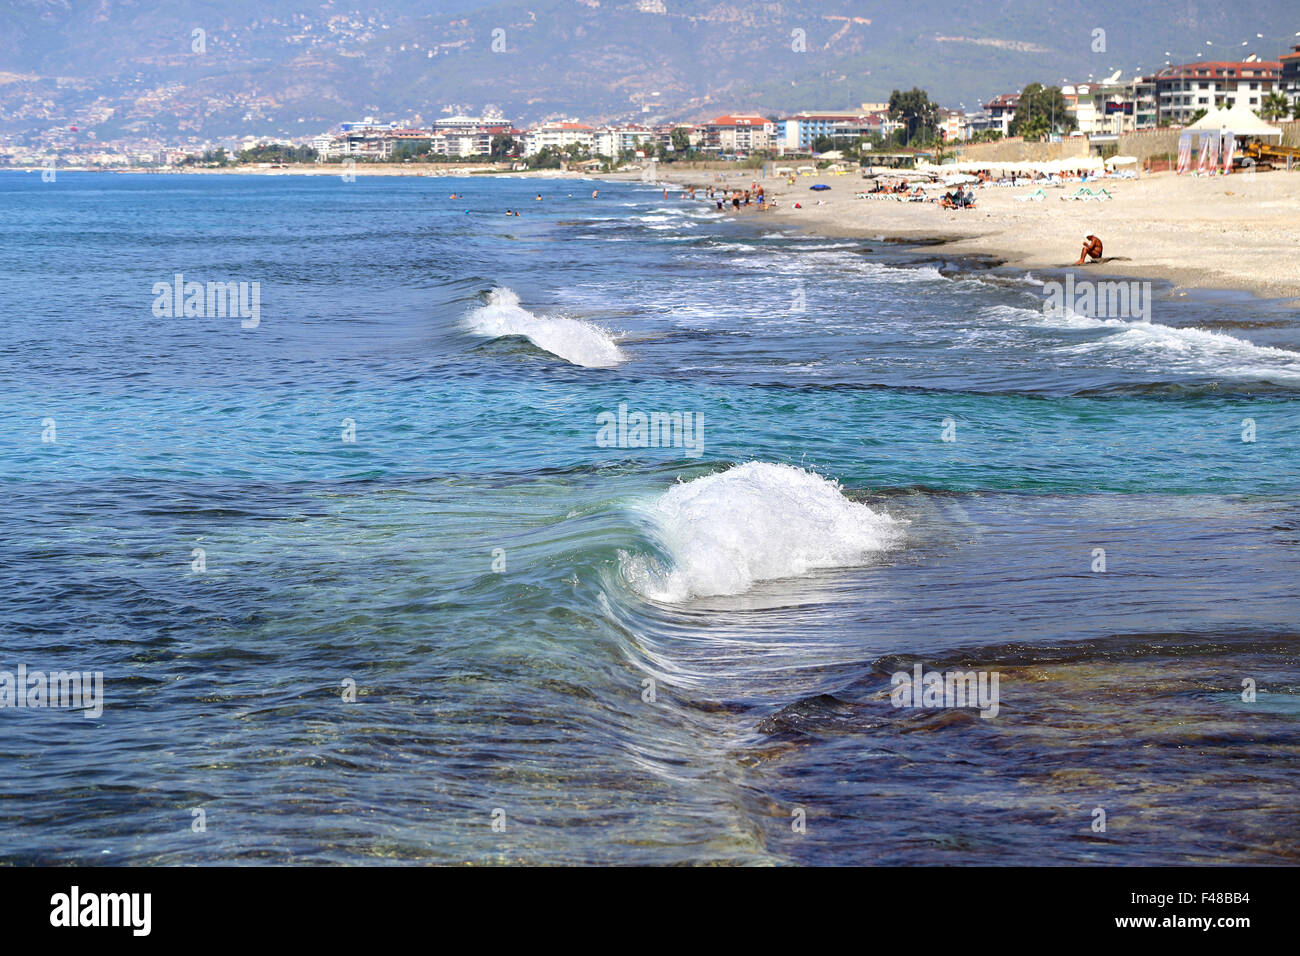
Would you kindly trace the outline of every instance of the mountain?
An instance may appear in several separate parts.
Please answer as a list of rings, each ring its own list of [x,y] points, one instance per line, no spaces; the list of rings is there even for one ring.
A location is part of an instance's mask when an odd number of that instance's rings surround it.
[[[527,0],[486,5],[454,0],[222,0],[8,0],[0,17],[0,135],[15,139],[72,123],[101,137],[217,138],[240,134],[302,136],[363,115],[430,121],[447,112],[495,107],[519,123],[560,115],[593,118],[696,118],[735,108],[773,113],[802,108],[841,108],[887,98],[892,89],[920,86],[942,103],[967,106],[1035,80],[1052,83],[1113,73],[1152,72],[1169,60],[1238,58],[1248,51],[1275,58],[1300,26],[1295,0],[1258,0],[1247,7],[1183,0],[1064,2],[1057,0],[932,0],[728,2],[721,0]]]

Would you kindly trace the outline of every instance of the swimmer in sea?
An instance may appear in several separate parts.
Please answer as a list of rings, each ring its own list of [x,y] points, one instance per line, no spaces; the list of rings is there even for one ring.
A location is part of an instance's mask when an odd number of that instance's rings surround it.
[[[1103,244],[1099,237],[1092,235],[1088,235],[1085,239],[1080,257],[1073,265],[1080,265],[1085,264],[1085,259],[1088,258],[1095,262],[1101,259],[1103,252]]]

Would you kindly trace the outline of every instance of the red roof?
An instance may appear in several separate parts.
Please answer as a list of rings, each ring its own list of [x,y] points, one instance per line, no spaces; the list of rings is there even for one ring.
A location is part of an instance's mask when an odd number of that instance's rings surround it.
[[[1198,61],[1191,63],[1167,67],[1155,75],[1160,78],[1207,78],[1214,79],[1251,77],[1266,78],[1280,74],[1282,64],[1277,61]],[[1235,73],[1232,77],[1226,77],[1225,72],[1230,69]]]
[[[733,115],[729,114],[715,118],[707,124],[711,126],[742,126],[765,125],[770,121],[764,116],[755,114],[741,114]]]

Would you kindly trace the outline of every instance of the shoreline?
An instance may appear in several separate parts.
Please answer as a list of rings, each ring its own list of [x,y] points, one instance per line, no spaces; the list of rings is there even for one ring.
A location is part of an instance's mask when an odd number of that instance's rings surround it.
[[[1192,290],[1242,292],[1295,309],[1300,303],[1300,204],[1300,175],[1280,171],[1206,179],[1161,172],[1130,180],[1102,179],[1087,185],[1104,188],[1114,197],[1107,201],[1059,201],[1079,188],[1077,183],[1045,188],[1043,201],[1015,201],[1037,187],[988,187],[975,190],[976,207],[968,210],[945,210],[937,204],[853,198],[870,183],[856,174],[798,177],[792,186],[785,179],[763,178],[761,170],[659,166],[653,183],[672,189],[741,188],[760,182],[779,207],[760,214],[754,207],[734,215],[815,236],[936,247],[952,258],[991,261],[999,267],[1028,271],[1084,270],[1106,279],[1150,280],[1169,284],[1168,298],[1184,297]],[[646,171],[611,173],[546,170],[511,171],[486,165],[362,164],[349,172],[359,178],[396,176],[456,180],[480,177],[623,183],[642,182]],[[302,164],[280,168],[236,167],[161,171],[152,169],[90,170],[68,169],[59,172],[109,172],[131,175],[185,175],[342,176],[338,165]],[[1099,234],[1105,242],[1105,262],[1074,266],[1084,235]],[[815,184],[831,186],[827,191],[811,192]]]
[[[867,181],[855,176],[800,177],[792,187],[785,180],[761,179],[750,171],[739,171],[715,182],[710,171],[660,169],[659,181],[678,187],[745,188],[758,181],[779,207],[766,212],[744,211],[739,216],[821,237],[932,246],[955,258],[992,260],[1000,267],[1028,271],[1079,270],[1104,277],[1168,283],[1170,298],[1184,297],[1193,290],[1243,292],[1292,307],[1300,306],[1300,216],[1300,177],[1283,171],[1210,180],[1159,172],[1134,180],[1097,180],[1089,188],[1104,187],[1114,198],[1108,201],[1060,201],[1080,184],[1044,188],[1047,198],[1040,202],[1018,202],[1015,197],[1033,193],[1035,187],[991,187],[975,190],[976,208],[948,211],[936,204],[852,198],[867,187]],[[1084,235],[1095,232],[1105,240],[1105,262],[1074,266]],[[821,183],[832,188],[817,194],[808,187]],[[605,175],[612,182],[633,178]]]

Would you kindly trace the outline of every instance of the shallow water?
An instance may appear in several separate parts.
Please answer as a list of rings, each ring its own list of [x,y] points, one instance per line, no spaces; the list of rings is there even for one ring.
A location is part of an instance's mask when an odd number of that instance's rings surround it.
[[[463,202],[440,180],[76,175],[1,174],[0,195],[12,232],[2,256],[0,583],[5,591],[0,668],[103,670],[105,710],[0,709],[6,781],[0,806],[0,856],[19,862],[771,862],[776,863],[1295,862],[1297,749],[1300,333],[1293,313],[1271,303],[1155,291],[1151,322],[1042,314],[1044,279],[871,242],[809,238],[732,220],[641,186],[507,180],[456,180]],[[1000,712],[893,708],[890,677],[915,665],[999,673]],[[155,318],[152,286],[185,278],[260,283],[260,325],[229,317]],[[619,447],[619,405],[626,413],[689,414],[695,429],[674,447]]]

